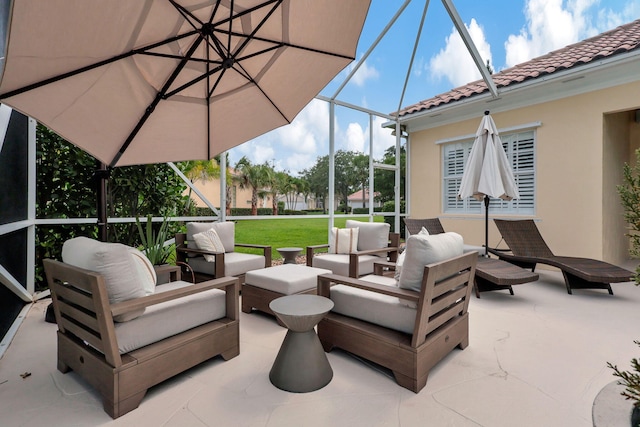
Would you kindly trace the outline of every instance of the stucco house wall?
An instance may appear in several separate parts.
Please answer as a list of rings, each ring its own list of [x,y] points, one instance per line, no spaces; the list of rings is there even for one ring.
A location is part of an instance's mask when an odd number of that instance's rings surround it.
[[[526,217],[535,219],[543,236],[554,253],[561,255],[590,257],[620,264],[628,258],[628,240],[622,210],[616,188],[622,181],[623,164],[635,161],[634,150],[640,146],[640,124],[635,121],[635,111],[640,109],[640,82],[630,83],[494,113],[492,115],[499,130],[540,122],[540,126],[535,128],[536,136],[535,160],[536,185],[535,189],[536,205],[535,215]],[[410,195],[410,217],[440,217],[445,229],[459,232],[469,244],[480,245],[484,243],[484,214],[448,215],[443,212],[442,143],[437,142],[475,133],[483,113],[479,107],[478,117],[410,133],[410,179],[412,183]],[[490,219],[489,244],[495,247],[500,241],[500,235]],[[522,218],[519,216],[498,214],[500,218]]]

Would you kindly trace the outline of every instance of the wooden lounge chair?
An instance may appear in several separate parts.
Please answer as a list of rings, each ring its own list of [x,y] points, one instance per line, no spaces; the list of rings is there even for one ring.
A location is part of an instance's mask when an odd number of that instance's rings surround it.
[[[384,260],[396,261],[400,239],[400,233],[389,232],[389,224],[384,223],[366,222],[346,220],[346,228],[359,228],[357,250],[347,253],[333,253],[316,256],[319,250],[329,248],[329,244],[306,246],[306,266],[327,269],[336,274],[352,277],[358,277],[373,273],[374,263]]]
[[[333,299],[336,305],[317,326],[318,335],[326,352],[336,347],[390,369],[399,385],[417,393],[425,387],[430,369],[456,347],[463,349],[469,345],[469,319],[467,311],[477,257],[473,254],[465,254],[445,261],[425,266],[420,292],[397,287],[393,278],[379,276],[378,282],[330,274],[318,276],[318,294]],[[364,320],[355,314],[346,315],[337,312],[339,294],[349,297],[351,309],[382,321],[402,324],[395,327],[382,325],[371,318]],[[377,316],[373,311],[385,312]],[[382,284],[385,279],[391,284]],[[359,295],[352,296],[355,290]],[[357,288],[353,291],[348,288]]]
[[[126,278],[132,272],[133,282],[138,282],[135,269],[117,268],[128,263],[117,250],[106,257],[111,261],[118,257],[116,271],[104,264],[100,273],[50,259],[44,260],[45,271],[51,292],[58,331],[57,336],[58,345],[57,368],[62,374],[73,370],[101,394],[105,412],[115,419],[138,407],[149,388],[204,361],[219,355],[226,360],[239,355],[239,283],[236,277],[226,277],[197,284],[178,281],[158,286],[153,293],[119,302],[112,302],[114,286],[113,279],[118,274]]]
[[[474,281],[474,291],[477,298],[480,298],[480,292],[500,290],[508,290],[511,295],[515,295],[512,286],[536,281],[540,278],[537,274],[505,261],[501,260],[487,258],[483,256],[478,259]],[[423,227],[431,234],[438,234],[446,232],[438,218],[416,219],[405,218],[405,224],[410,234],[418,234]],[[469,249],[465,251],[471,251],[475,249]]]
[[[234,276],[240,279],[241,287],[244,283],[246,272],[258,269],[270,267],[272,263],[272,247],[268,245],[241,243],[235,242],[235,223],[230,221],[224,222],[187,222],[187,233],[179,233],[175,235],[176,253],[176,261],[183,265],[188,265],[193,272],[197,282],[228,276]],[[225,250],[216,252],[199,249],[193,237],[195,234],[203,232],[212,228],[217,231]],[[238,247],[258,249],[263,255],[245,253],[234,251]],[[208,262],[204,256],[212,256],[214,261]]]
[[[558,256],[554,255],[542,237],[534,221],[530,220],[505,220],[493,219],[496,225],[509,249],[505,250],[489,248],[489,252],[504,260],[524,268],[529,268],[534,271],[537,263],[553,266],[561,270],[564,277],[567,292],[572,295],[572,289],[603,289],[608,290],[609,294],[614,295],[610,283],[628,282],[633,280],[634,273],[630,271],[603,261],[587,258]]]

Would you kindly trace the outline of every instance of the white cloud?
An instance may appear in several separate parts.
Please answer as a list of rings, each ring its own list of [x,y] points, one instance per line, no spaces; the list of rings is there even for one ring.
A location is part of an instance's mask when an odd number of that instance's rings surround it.
[[[359,123],[351,122],[348,126],[346,130],[346,150],[351,151],[356,151],[360,152],[364,151],[365,143],[365,135],[363,129]]]
[[[481,75],[474,62],[460,35],[454,27],[451,33],[446,39],[446,45],[429,61],[429,68],[431,72],[431,76],[437,79],[446,78],[450,83],[456,87],[481,78]],[[475,19],[472,19],[470,25],[466,26],[469,33],[484,62],[488,60],[492,63],[491,47],[485,38],[483,28],[477,23]]]
[[[371,66],[365,61],[358,69],[352,77],[350,81],[359,87],[363,87],[368,80],[376,80],[379,76],[379,72],[375,67]],[[353,62],[346,68],[347,75],[351,73],[357,64]]]
[[[597,0],[575,0],[571,1],[555,0],[528,0],[525,9],[526,26],[521,29],[519,35],[510,35],[505,43],[506,58],[505,62],[507,67],[513,66],[531,59],[608,30],[637,18],[640,11],[640,0],[628,1],[621,12],[615,12],[609,8],[597,8],[601,2]]]

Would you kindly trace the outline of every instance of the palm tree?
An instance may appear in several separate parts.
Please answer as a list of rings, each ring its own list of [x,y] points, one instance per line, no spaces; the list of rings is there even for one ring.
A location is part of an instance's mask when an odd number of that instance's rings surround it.
[[[215,160],[196,160],[192,161],[179,162],[179,168],[192,183],[199,181],[207,181],[219,178],[220,176],[220,168],[218,162]],[[192,189],[189,187],[188,199],[186,208],[188,211],[191,201],[191,197]]]
[[[268,169],[271,168],[267,165],[254,165],[244,155],[237,163],[235,168],[238,173],[239,184],[241,189],[250,188],[252,193],[251,202],[251,215],[257,215],[258,196],[261,189],[268,184]]]

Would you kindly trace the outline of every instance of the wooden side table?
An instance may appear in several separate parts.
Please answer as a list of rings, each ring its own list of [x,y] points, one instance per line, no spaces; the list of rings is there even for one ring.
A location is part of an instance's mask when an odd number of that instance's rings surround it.
[[[315,325],[333,308],[334,304],[330,299],[315,295],[299,294],[280,297],[270,302],[269,307],[288,330],[269,375],[272,384],[282,390],[300,393],[315,391],[327,385],[333,377],[333,372],[319,339],[314,329]]]
[[[278,253],[283,257],[283,264],[296,264],[296,258],[302,250],[302,248],[296,247],[286,247],[284,248],[277,248]]]

